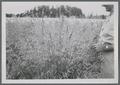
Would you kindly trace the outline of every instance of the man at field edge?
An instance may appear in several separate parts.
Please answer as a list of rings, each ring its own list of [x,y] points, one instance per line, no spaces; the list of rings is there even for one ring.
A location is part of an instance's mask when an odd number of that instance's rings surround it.
[[[100,77],[105,78],[114,78],[114,41],[113,43],[114,39],[113,40],[114,36],[114,32],[113,34],[114,30],[114,22],[113,9],[113,5],[103,5],[106,9],[106,11],[110,12],[110,16],[109,16],[107,21],[106,21],[102,27],[99,37],[99,39],[97,43],[92,46],[96,49],[97,52],[102,52],[102,54],[104,58],[104,62],[101,67],[102,67],[102,76]]]

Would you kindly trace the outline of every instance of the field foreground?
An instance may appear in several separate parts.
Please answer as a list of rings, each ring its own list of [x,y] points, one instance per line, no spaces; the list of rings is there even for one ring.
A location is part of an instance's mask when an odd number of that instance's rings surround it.
[[[38,18],[7,18],[6,21],[6,64],[7,76],[6,74],[7,79],[62,79],[91,78],[101,78],[102,69],[101,68],[101,64],[103,60],[102,56],[100,53],[96,53],[94,49],[91,48],[91,44],[97,42],[98,36],[101,28],[103,24],[104,20],[87,19],[83,19],[57,18],[54,19],[50,18],[42,18],[44,19]]]

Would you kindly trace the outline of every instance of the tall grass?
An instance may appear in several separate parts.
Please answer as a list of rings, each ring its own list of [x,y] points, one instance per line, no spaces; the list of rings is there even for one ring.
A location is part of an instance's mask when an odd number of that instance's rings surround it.
[[[100,53],[96,53],[94,49],[91,48],[91,44],[97,40],[101,27],[104,21],[103,20],[99,20],[89,19],[91,20],[83,19],[59,18],[53,18],[55,19],[49,18],[11,18],[7,18],[6,27],[6,34],[7,38],[6,43],[6,55],[7,61],[6,59],[7,67],[6,65],[7,73],[7,79],[66,79],[87,78],[100,78],[101,76],[101,70],[102,56]]]

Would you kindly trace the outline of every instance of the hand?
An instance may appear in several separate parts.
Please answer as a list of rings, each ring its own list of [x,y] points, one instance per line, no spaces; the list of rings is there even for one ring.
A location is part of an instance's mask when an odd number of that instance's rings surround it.
[[[104,47],[102,43],[103,42],[98,42],[100,43],[93,44],[92,47],[98,52],[103,51]]]

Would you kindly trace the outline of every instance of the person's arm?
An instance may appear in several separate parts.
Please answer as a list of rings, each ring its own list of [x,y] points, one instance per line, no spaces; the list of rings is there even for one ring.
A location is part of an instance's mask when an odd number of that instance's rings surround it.
[[[109,22],[105,23],[104,24],[101,30],[100,36],[98,37],[100,37],[98,42],[92,46],[96,49],[96,51],[100,52],[98,51],[113,51],[114,49],[114,47],[113,36],[114,38],[113,33],[113,25],[114,21],[112,21],[112,18]]]
[[[113,51],[114,49],[114,45],[110,43],[106,42],[99,42],[95,44],[93,44],[93,48],[96,49],[97,52],[102,52]]]

